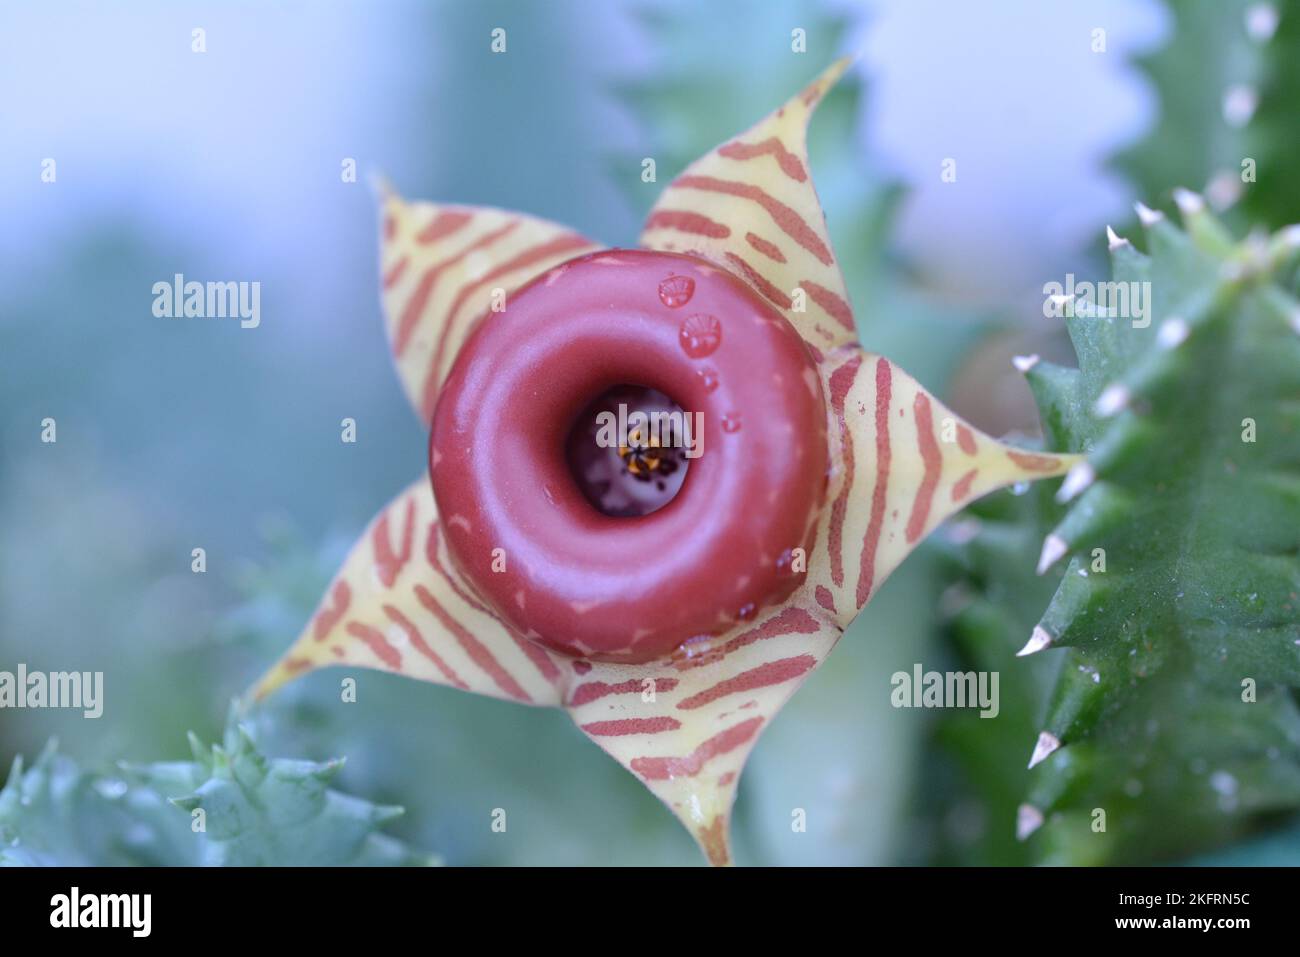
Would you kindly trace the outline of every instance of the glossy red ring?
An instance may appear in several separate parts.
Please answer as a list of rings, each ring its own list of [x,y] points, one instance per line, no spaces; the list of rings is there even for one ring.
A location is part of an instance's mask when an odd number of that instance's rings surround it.
[[[647,661],[671,652],[690,638],[720,633],[789,595],[802,579],[795,549],[810,550],[815,518],[825,490],[827,466],[826,417],[821,385],[809,352],[790,323],[740,279],[695,257],[636,250],[611,250],[577,258],[547,272],[512,295],[505,309],[482,320],[457,358],[434,411],[429,470],[450,554],[482,598],[520,632],[559,652],[602,660]],[[577,413],[603,390],[628,383],[661,390],[689,413],[703,412],[703,446],[676,497],[659,511],[633,519],[602,514],[582,495],[565,461],[565,440]]]

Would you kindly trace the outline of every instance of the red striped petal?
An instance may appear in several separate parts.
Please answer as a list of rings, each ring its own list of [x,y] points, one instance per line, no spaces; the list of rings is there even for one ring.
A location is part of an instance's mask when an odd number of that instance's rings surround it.
[[[649,216],[640,242],[648,248],[694,253],[708,257],[744,278],[783,312],[818,353],[855,341],[856,333],[847,293],[828,235],[825,218],[808,170],[806,126],[819,100],[849,65],[844,59],[831,66],[807,88],[748,131],[728,141],[695,162],[665,190]]]

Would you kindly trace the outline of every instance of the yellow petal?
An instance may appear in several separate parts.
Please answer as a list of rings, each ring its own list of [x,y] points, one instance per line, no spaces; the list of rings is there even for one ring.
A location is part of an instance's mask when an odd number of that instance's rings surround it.
[[[590,672],[569,692],[567,707],[580,729],[635,775],[672,810],[693,835],[712,864],[731,864],[729,821],[741,771],[762,730],[833,647],[842,632],[827,616],[806,602],[795,601],[770,610],[754,622],[738,626],[722,636],[692,643],[687,652],[658,663],[636,666],[594,663]]]
[[[428,482],[421,479],[384,509],[354,548],[298,641],[252,690],[259,699],[298,676],[331,665],[372,668],[523,703],[564,707],[583,731],[655,793],[689,829],[713,864],[730,863],[729,822],[740,774],[760,732],[832,648],[842,631],[803,589],[785,606],[774,608],[718,637],[692,643],[678,656],[649,664],[631,665],[580,661],[548,652],[511,631],[479,602],[446,553]]]
[[[473,594],[450,561],[440,530],[429,481],[421,478],[380,512],[354,547],[300,638],[252,690],[258,699],[305,672],[332,665],[373,668],[526,704],[557,705],[562,701],[563,681],[558,659],[504,626]]]
[[[976,498],[1014,483],[1062,475],[1081,457],[1023,450],[994,439],[960,419],[899,367],[883,357],[849,347],[829,357],[820,367],[831,420],[832,461],[837,463],[828,491],[829,501],[820,521],[814,554],[809,557],[809,586],[817,603],[845,627],[887,577],[935,526]]]
[[[821,206],[812,181],[806,149],[806,126],[818,102],[849,65],[848,59],[837,61],[800,93],[754,127],[694,162],[663,192],[650,214],[640,241],[646,248],[693,253],[713,260],[744,279],[781,310],[809,343],[822,353],[857,339],[843,278],[835,258]]]
[[[565,708],[584,732],[653,791],[688,828],[712,863],[730,864],[729,821],[742,769],[761,732],[811,672],[819,666],[869,595],[933,526],[974,497],[1016,481],[1062,474],[1078,457],[1022,451],[993,440],[961,421],[889,360],[849,347],[830,355],[821,368],[832,424],[833,475],[806,581],[789,601],[722,635],[693,642],[669,659],[642,665],[589,663],[546,652],[510,630],[475,597],[446,552],[429,484],[422,478],[380,513],[350,555],[300,639],[254,689],[258,698],[306,671],[335,664],[374,668],[510,700]]]
[[[524,214],[492,208],[416,202],[409,203],[391,192],[383,197],[381,232],[381,279],[387,331],[401,382],[422,422],[430,422],[439,389],[467,335],[493,307],[493,294],[506,296],[552,266],[600,246],[566,227]]]

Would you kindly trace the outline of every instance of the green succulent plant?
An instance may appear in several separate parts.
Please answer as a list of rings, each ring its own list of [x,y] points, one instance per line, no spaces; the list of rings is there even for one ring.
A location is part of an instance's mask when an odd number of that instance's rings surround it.
[[[1168,0],[1169,36],[1159,48],[1134,59],[1134,65],[1153,87],[1159,106],[1158,120],[1151,131],[1115,156],[1113,164],[1153,206],[1173,211],[1172,186],[1180,183],[1202,191],[1215,209],[1233,217],[1236,224],[1257,224],[1272,228],[1300,221],[1300,194],[1291,187],[1300,171],[1294,148],[1294,105],[1300,92],[1300,11],[1292,1],[1224,0],[1208,4],[1199,0]]]
[[[1150,212],[1151,256],[1120,240],[1113,247],[1117,282],[1151,281],[1153,322],[1144,329],[1081,308],[1067,320],[1081,368],[1072,371],[1041,362],[1028,372],[1052,447],[1093,453],[1067,489],[1079,499],[1067,510],[1037,490],[976,504],[959,535],[981,530],[971,542],[947,550],[966,581],[948,597],[950,648],[962,665],[1002,673],[1002,712],[997,731],[967,714],[941,718],[934,731],[957,765],[947,770],[976,780],[990,820],[975,854],[941,838],[937,856],[950,860],[1105,862],[1177,856],[1215,844],[1297,803],[1292,651],[1286,624],[1298,617],[1281,585],[1300,581],[1284,550],[1295,547],[1294,479],[1256,462],[1271,503],[1258,517],[1259,545],[1280,541],[1281,554],[1261,554],[1228,539],[1237,518],[1221,523],[1207,510],[1246,496],[1250,474],[1214,476],[1211,464],[1237,444],[1286,458],[1300,445],[1286,391],[1290,353],[1255,340],[1266,326],[1257,302],[1293,287],[1286,235],[1273,239],[1274,257],[1261,272],[1257,239],[1238,245],[1199,208],[1189,216],[1190,237]],[[1291,64],[1298,18],[1277,5],[1237,2],[1221,4],[1174,3],[1170,43],[1137,63],[1155,86],[1161,110],[1157,128],[1115,161],[1142,192],[1173,208],[1172,182],[1202,185],[1215,203],[1271,226],[1297,218],[1276,198],[1290,158],[1279,147],[1297,71]],[[706,75],[717,54],[692,58],[692,25],[681,13],[647,13],[641,18],[651,38],[674,51],[673,62],[651,79],[620,86],[620,94],[661,138],[652,147],[663,175],[717,136],[699,126],[685,75]],[[850,277],[870,277],[872,300],[890,321],[861,331],[872,343],[913,313],[917,298],[891,262],[886,235],[901,190],[883,177],[869,175],[838,197],[835,173],[822,181],[828,207],[870,227],[842,240]],[[1242,445],[1240,426],[1208,438],[1241,403],[1258,406],[1259,443]],[[835,15],[811,18],[795,4],[811,38],[835,48],[850,26]],[[1030,555],[1054,527],[1045,558],[1070,565],[1053,598],[1051,578],[1036,578]],[[1140,398],[1117,417],[1097,414],[1095,400],[1116,382]],[[713,81],[734,91],[725,101],[742,110],[751,89],[729,68]],[[861,84],[843,86],[826,107],[859,112]],[[1034,650],[1071,644],[1071,651],[1016,659],[1015,651],[1032,632]],[[1256,159],[1260,183],[1237,186],[1245,157]],[[812,150],[852,156],[844,142],[818,141],[814,124]],[[1241,702],[1240,679],[1255,676],[1258,696],[1253,706]],[[1038,768],[1025,769],[1025,743],[1039,739]],[[1260,378],[1250,363],[1271,356],[1277,376]],[[1226,348],[1238,370],[1216,373],[1217,350]],[[1106,549],[1107,572],[1093,572],[1093,547]],[[1106,831],[1093,831],[1093,809],[1107,810]],[[1206,589],[1235,586],[1223,603]],[[620,156],[620,181],[632,183]],[[1186,327],[1186,341],[1167,349]]]
[[[1024,800],[1033,774],[1026,768],[1025,742],[1032,741],[1040,726],[1043,708],[1058,669],[1049,655],[1017,659],[1016,654],[1056,589],[1051,576],[1036,577],[1032,555],[1060,508],[1053,500],[1051,484],[1039,484],[1016,493],[1004,492],[973,503],[937,542],[944,559],[942,576],[949,584],[940,602],[947,669],[999,674],[999,711],[997,721],[985,721],[967,710],[940,711],[931,729],[931,746],[925,750],[925,774],[916,798],[923,808],[912,844],[921,848],[916,861],[949,865],[1033,863],[1032,847],[1016,837],[1017,808]]]
[[[329,788],[343,761],[318,762],[265,758],[232,713],[222,744],[206,746],[191,733],[193,760],[122,767],[120,774],[102,775],[84,771],[50,745],[27,771],[19,757],[0,796],[0,864],[38,866],[196,866],[364,866],[433,864],[437,859],[417,853],[378,829],[403,812],[400,808],[378,805]]]
[[[4,788],[0,789],[0,866],[152,866],[197,864],[197,848],[184,817],[155,790],[130,783],[122,775],[98,775],[84,771],[70,758],[60,754],[52,741],[29,769],[25,768],[21,756],[16,758]]]
[[[645,131],[639,150],[623,150],[608,157],[610,175],[639,214],[646,212],[664,184],[731,131],[746,128],[807,78],[809,65],[844,50],[857,25],[852,16],[814,0],[742,0],[734,6],[735,19],[761,19],[803,30],[806,53],[792,52],[789,31],[735,31],[730,18],[719,18],[686,4],[634,7],[634,16],[651,50],[658,54],[653,68],[610,81],[611,91]],[[941,383],[951,375],[965,353],[993,328],[993,317],[947,305],[923,294],[892,246],[894,224],[907,190],[862,148],[867,82],[853,70],[826,95],[809,130],[809,150],[817,165],[817,184],[852,301],[872,307],[859,310],[860,335],[873,349],[902,358],[922,381]],[[655,158],[657,183],[644,183],[640,175],[644,157]],[[700,110],[700,90],[709,90],[710,110]]]
[[[1300,231],[1292,228],[1235,242],[1194,193],[1177,192],[1186,232],[1143,206],[1149,252],[1112,236],[1113,279],[1152,290],[1146,325],[1097,308],[1074,308],[1066,322],[1080,362],[1078,371],[1039,363],[1027,373],[1051,438],[1089,456],[1064,481],[1058,497],[1072,504],[1044,541],[1039,571],[1068,558],[1066,574],[1022,653],[1067,648],[1032,762],[1046,762],[1025,809],[1026,830],[1038,814],[1052,815],[1047,841],[1077,841],[1081,813],[1111,807],[1106,851],[1064,851],[1070,856],[1124,856],[1126,824],[1140,822],[1147,848],[1160,856],[1223,838],[1259,815],[1300,806],[1300,716],[1293,693],[1300,684],[1300,304],[1291,293]],[[1154,805],[1176,807],[1178,814],[1149,813]]]
[[[1088,455],[1063,481],[1055,504],[1030,502],[985,522],[963,557],[968,582],[980,598],[959,615],[955,628],[966,640],[1024,626],[1025,599],[1040,590],[1025,581],[1024,536],[1035,527],[1046,531],[1037,572],[1067,564],[1058,586],[1019,654],[1059,659],[1057,675],[1031,753],[1028,795],[1017,809],[1017,836],[1031,840],[1032,859],[1073,863],[1105,863],[1174,858],[1222,842],[1300,808],[1300,422],[1300,302],[1294,298],[1298,229],[1234,240],[1196,194],[1179,191],[1185,231],[1143,206],[1148,252],[1111,234],[1114,281],[1150,290],[1150,313],[1136,320],[1090,303],[1062,303],[1079,369],[1034,362],[1026,372],[1051,442]],[[1023,679],[1012,701],[1032,701],[1036,690]],[[1002,665],[1015,669],[1002,646]]]
[[[1065,482],[1059,503],[1038,488],[1020,498],[1004,495],[973,507],[947,557],[957,579],[946,634],[959,660],[1002,673],[1004,734],[991,734],[956,715],[937,722],[943,769],[960,774],[991,825],[972,839],[940,841],[934,855],[939,860],[1104,863],[1178,859],[1275,822],[1300,806],[1300,714],[1296,709],[1300,567],[1297,563],[1300,367],[1294,310],[1296,229],[1236,241],[1204,207],[1219,209],[1235,229],[1249,223],[1274,229],[1299,219],[1293,153],[1284,149],[1300,79],[1300,20],[1292,3],[1169,1],[1169,39],[1135,63],[1155,88],[1160,113],[1152,131],[1111,161],[1153,205],[1184,213],[1185,233],[1140,203],[1137,220],[1148,236],[1146,254],[1108,232],[1115,282],[1150,282],[1149,326],[1080,305],[1065,317],[1080,368],[1023,360],[1050,441],[1090,456]],[[1033,576],[1025,553],[1034,540],[1041,542],[1040,575],[1067,565],[1059,582]],[[1264,839],[1254,841],[1267,860],[1286,855]],[[1205,197],[1169,187],[1180,182],[1205,187]],[[1255,182],[1241,180],[1246,159],[1252,160]],[[1028,741],[1033,741],[1031,771],[1023,764]],[[1029,634],[1018,661],[1011,652]]]

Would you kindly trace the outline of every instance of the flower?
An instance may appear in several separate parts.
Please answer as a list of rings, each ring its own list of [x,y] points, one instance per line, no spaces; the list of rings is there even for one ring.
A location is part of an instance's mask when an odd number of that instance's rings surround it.
[[[642,250],[691,255],[691,268],[668,269],[657,289],[663,310],[684,312],[680,348],[690,361],[704,361],[731,335],[728,320],[691,308],[697,285],[717,274],[797,332],[825,428],[815,429],[828,462],[807,502],[813,515],[806,546],[784,552],[775,563],[792,577],[775,602],[727,609],[726,624],[643,661],[571,646],[529,628],[527,601],[509,610],[480,569],[466,575],[463,549],[476,541],[473,523],[457,509],[440,520],[430,480],[422,476],[379,514],[353,549],[302,635],[253,690],[258,698],[305,671],[336,664],[374,668],[526,704],[564,708],[587,735],[634,774],[678,816],[713,864],[730,864],[728,825],[740,773],[763,728],[832,649],[845,629],[894,568],[937,524],[973,499],[1012,483],[1063,474],[1077,457],[1025,451],[1001,443],[961,421],[899,367],[857,345],[853,315],[807,166],[806,125],[818,102],[848,65],[840,60],[765,120],[691,164],[658,198],[640,240]],[[458,355],[505,341],[499,305],[527,313],[577,263],[629,264],[646,252],[611,251],[557,224],[498,209],[407,202],[390,193],[384,197],[381,266],[387,327],[400,379],[423,422],[434,423],[433,472],[438,485],[440,396],[458,388]],[[629,625],[652,633],[662,623],[648,614]],[[470,484],[470,498],[493,489]],[[711,366],[699,370],[711,387]]]

